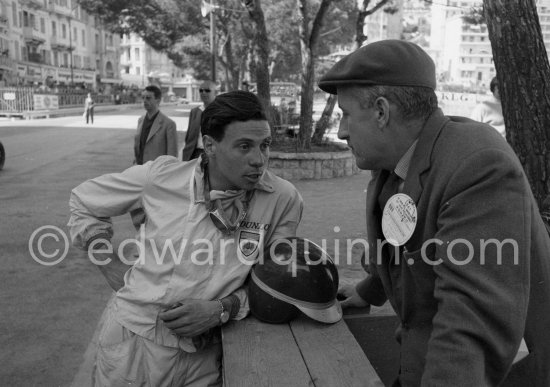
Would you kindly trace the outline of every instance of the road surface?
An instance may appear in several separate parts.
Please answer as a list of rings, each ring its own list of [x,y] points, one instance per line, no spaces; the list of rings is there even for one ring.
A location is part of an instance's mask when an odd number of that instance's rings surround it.
[[[126,111],[122,114],[96,115],[94,125],[86,125],[81,116],[21,121],[0,121],[0,139],[6,148],[7,156],[4,170],[0,171],[0,330],[0,386],[64,386],[70,384],[82,361],[82,356],[95,329],[98,315],[110,293],[98,270],[76,249],[69,247],[65,258],[59,264],[48,266],[33,260],[28,244],[33,233],[40,228],[45,228],[35,236],[35,243],[44,232],[67,232],[69,191],[86,179],[107,173],[120,171],[130,166],[133,160],[133,141],[138,117],[142,114],[142,110]],[[163,110],[176,121],[181,140],[187,125],[188,109],[171,107]],[[62,235],[58,244],[53,236],[43,238],[45,254],[64,253]],[[132,226],[127,217],[122,217],[114,222],[122,232],[114,237],[119,240],[132,236]],[[36,242],[33,246],[36,255],[40,256]]]

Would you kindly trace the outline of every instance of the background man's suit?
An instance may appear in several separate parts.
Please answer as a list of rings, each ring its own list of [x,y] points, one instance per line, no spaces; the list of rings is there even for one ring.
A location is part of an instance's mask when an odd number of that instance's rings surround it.
[[[145,144],[142,155],[143,163],[153,160],[162,155],[169,155],[177,157],[178,153],[178,145],[176,127],[175,122],[159,111],[157,116],[153,123]],[[138,119],[138,127],[134,145],[135,161],[140,160],[140,139],[144,115]]]
[[[188,161],[192,159],[196,148],[198,143],[198,140],[201,135],[200,129],[201,125],[202,109],[199,107],[194,107],[190,112],[188,129],[186,135],[185,140],[185,144],[182,153],[182,161]]]
[[[140,149],[141,136],[143,123],[145,115],[139,118],[137,131],[134,144],[135,164],[143,164],[149,161],[155,160],[158,156],[167,155],[177,157],[178,153],[178,142],[175,122],[159,111],[153,122],[145,143],[143,150]],[[145,220],[145,214],[141,207],[130,211],[133,224],[138,229]]]

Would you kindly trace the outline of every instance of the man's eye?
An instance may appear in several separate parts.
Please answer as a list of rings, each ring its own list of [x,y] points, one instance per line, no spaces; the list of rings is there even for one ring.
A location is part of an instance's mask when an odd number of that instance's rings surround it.
[[[249,144],[241,144],[240,147],[242,150],[248,150],[250,148]]]
[[[269,148],[271,144],[269,143],[265,143],[261,145],[261,149],[264,150],[270,149]]]

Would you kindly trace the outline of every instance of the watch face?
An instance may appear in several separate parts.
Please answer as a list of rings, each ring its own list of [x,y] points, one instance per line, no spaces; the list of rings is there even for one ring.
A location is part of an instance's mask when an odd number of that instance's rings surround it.
[[[229,312],[228,314],[225,310],[220,316],[221,323],[224,324],[229,320]]]

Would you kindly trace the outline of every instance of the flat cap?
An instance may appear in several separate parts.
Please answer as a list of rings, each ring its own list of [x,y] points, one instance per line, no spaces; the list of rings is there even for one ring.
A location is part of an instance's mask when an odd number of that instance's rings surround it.
[[[346,85],[379,85],[402,86],[421,86],[436,89],[435,64],[426,52],[416,44],[404,41],[390,39],[372,43],[360,48],[338,61],[321,79],[318,85],[320,89],[331,94],[337,94],[337,86]]]

